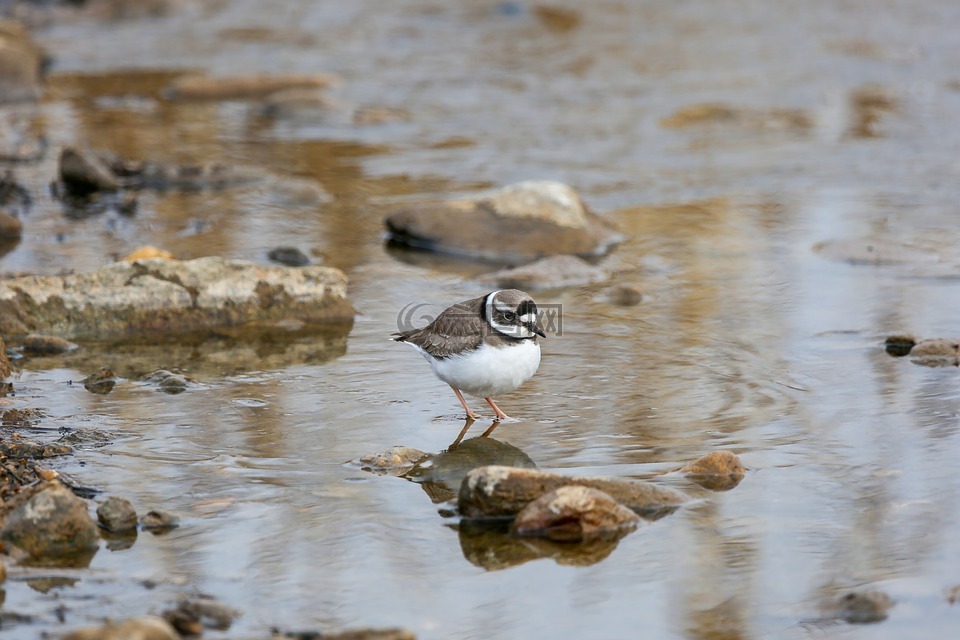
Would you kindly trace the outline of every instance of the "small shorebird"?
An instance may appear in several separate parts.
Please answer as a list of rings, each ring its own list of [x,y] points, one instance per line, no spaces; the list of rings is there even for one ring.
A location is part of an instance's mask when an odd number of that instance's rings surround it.
[[[536,336],[547,337],[537,323],[538,307],[530,296],[520,290],[509,289],[496,291],[480,297],[457,303],[440,313],[434,321],[422,328],[403,331],[393,334],[393,339],[410,345],[417,349],[430,364],[436,376],[451,387],[471,420],[478,419],[462,396],[462,391],[485,399],[496,414],[497,421],[508,417],[494,402],[493,397],[511,392],[533,376],[540,364],[540,347]]]

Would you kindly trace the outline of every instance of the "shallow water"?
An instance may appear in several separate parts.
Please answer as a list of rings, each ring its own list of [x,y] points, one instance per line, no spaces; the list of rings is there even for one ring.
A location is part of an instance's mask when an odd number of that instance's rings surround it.
[[[886,355],[881,342],[891,331],[953,337],[960,305],[956,165],[958,107],[955,8],[952,4],[815,3],[773,8],[762,2],[602,3],[560,14],[530,3],[286,2],[281,10],[247,0],[192,4],[163,20],[54,26],[38,34],[57,58],[39,120],[53,146],[79,140],[125,155],[180,162],[217,161],[264,167],[280,176],[314,178],[334,197],[327,205],[299,205],[264,189],[142,194],[136,214],[69,215],[42,190],[55,171],[55,155],[16,174],[38,191],[22,243],[2,258],[4,271],[88,270],[146,243],[166,247],[182,258],[214,254],[263,261],[271,247],[293,244],[346,271],[359,315],[350,335],[309,344],[103,350],[91,344],[69,357],[25,361],[10,405],[44,408],[43,428],[96,429],[109,437],[81,442],[77,456],[55,463],[80,483],[182,516],[182,527],[161,536],[143,533],[129,550],[97,552],[89,568],[43,595],[20,575],[7,583],[5,609],[39,617],[14,631],[29,636],[54,628],[60,605],[70,626],[171,607],[177,593],[200,591],[244,612],[225,637],[262,637],[270,627],[296,630],[401,625],[423,638],[531,637],[674,638],[945,638],[959,626],[960,612],[943,594],[960,580],[957,369],[921,367]],[[567,553],[511,565],[457,527],[436,487],[362,472],[354,460],[397,444],[439,453],[463,427],[456,399],[414,352],[385,340],[410,302],[442,306],[485,292],[471,277],[490,268],[385,248],[381,218],[401,204],[530,178],[563,179],[630,237],[600,264],[645,295],[638,307],[609,305],[605,286],[536,294],[539,302],[563,305],[563,333],[544,340],[542,369],[523,389],[499,402],[514,417],[491,435],[541,468],[572,474],[648,478],[694,494],[698,501],[623,538],[603,559],[585,566]],[[218,73],[334,71],[345,79],[333,93],[343,109],[316,121],[271,123],[243,103],[173,104],[157,99],[176,68]],[[886,591],[897,603],[881,624],[857,625],[819,620],[821,599],[859,586]],[[737,452],[751,471],[731,492],[711,493],[669,472],[716,448]],[[851,264],[813,247],[836,239],[900,247],[906,257],[891,264]],[[761,114],[678,129],[661,122],[683,107],[709,101]],[[855,90],[877,83],[894,96],[869,138],[856,135]],[[187,392],[170,396],[135,380],[138,372],[178,367],[197,381]],[[356,106],[403,107],[411,120],[361,128],[350,123]],[[106,363],[125,378],[108,396],[93,395],[75,382]],[[769,109],[800,109],[810,121],[799,129],[770,124]],[[478,436],[489,424],[478,421],[466,437]]]

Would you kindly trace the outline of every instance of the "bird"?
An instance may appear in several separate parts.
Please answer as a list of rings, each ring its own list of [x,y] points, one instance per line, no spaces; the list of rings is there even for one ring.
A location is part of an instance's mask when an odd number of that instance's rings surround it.
[[[541,352],[537,337],[546,338],[545,334],[538,324],[538,306],[527,293],[514,289],[503,289],[457,303],[444,310],[428,326],[393,333],[392,339],[416,348],[430,364],[435,375],[453,389],[469,420],[476,420],[480,417],[472,411],[463,396],[463,392],[483,398],[495,412],[497,422],[509,417],[496,404],[492,397],[511,392],[531,378],[540,366]]]

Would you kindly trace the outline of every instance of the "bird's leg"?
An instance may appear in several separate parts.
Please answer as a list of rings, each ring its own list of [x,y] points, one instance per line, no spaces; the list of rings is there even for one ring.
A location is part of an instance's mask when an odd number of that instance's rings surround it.
[[[485,398],[485,400],[496,413],[496,419],[499,421],[508,418],[508,417],[495,403],[490,397]]]
[[[459,389],[451,386],[451,387],[457,396],[461,404],[465,410],[467,415],[467,419],[476,420],[481,417],[471,411]]]

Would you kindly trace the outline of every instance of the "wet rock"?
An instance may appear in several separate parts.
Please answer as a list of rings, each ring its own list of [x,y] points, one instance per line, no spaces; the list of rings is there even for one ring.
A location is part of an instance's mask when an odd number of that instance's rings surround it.
[[[623,238],[612,226],[587,208],[573,189],[561,183],[548,181],[532,181],[517,184],[482,194],[470,199],[445,202],[396,211],[385,220],[391,242],[416,248],[480,259],[521,263],[552,255],[571,254],[585,257],[603,255]]]
[[[921,340],[918,336],[911,334],[896,334],[887,337],[885,341],[885,349],[888,354],[897,357],[901,357],[909,354],[914,346]]]
[[[300,632],[282,632],[276,629],[272,630],[270,640],[415,640],[415,635],[410,631],[394,628],[381,629],[365,628],[361,629],[333,632],[306,631]]]
[[[167,99],[204,101],[243,100],[262,98],[282,90],[331,87],[339,83],[339,78],[330,74],[313,74],[311,75],[257,75],[217,78],[202,76],[190,76],[177,79],[164,91]]]
[[[119,497],[111,496],[98,506],[96,513],[101,526],[109,532],[116,533],[135,532],[138,524],[138,518],[133,504],[128,500]]]
[[[101,368],[100,370],[86,377],[81,381],[87,391],[99,395],[105,395],[110,393],[113,389],[117,381],[117,379],[113,371],[107,368]]]
[[[8,240],[21,238],[23,229],[23,223],[15,216],[0,208],[0,240]]]
[[[208,596],[201,596],[191,597],[181,596],[176,608],[162,612],[162,617],[174,627],[181,634],[187,636],[201,635],[204,628],[219,630],[225,630],[230,627],[234,619],[240,615],[238,611],[219,602]]]
[[[54,560],[80,556],[91,556],[98,548],[97,527],[87,511],[87,503],[58,481],[41,483],[29,496],[17,496],[22,501],[7,516],[0,532],[0,540],[24,551],[32,561],[43,563]]]
[[[268,258],[273,261],[291,267],[300,267],[310,265],[310,258],[299,249],[295,247],[278,247],[271,250],[268,254]]]
[[[133,262],[144,259],[154,258],[158,258],[170,260],[175,259],[173,254],[167,250],[149,245],[145,245],[136,249],[124,257],[123,260],[129,262]]]
[[[743,478],[746,470],[737,456],[733,452],[721,450],[709,453],[679,471],[684,474],[690,479],[705,488],[715,491],[725,491],[736,487]]]
[[[401,446],[395,446],[385,451],[361,457],[359,461],[362,469],[381,475],[401,475],[411,468],[419,461],[427,457],[428,453],[413,448]]]
[[[79,348],[77,344],[56,336],[39,334],[30,334],[22,339],[22,348],[27,355],[40,356],[59,355]]]
[[[139,189],[147,188],[161,190],[197,191],[222,189],[256,184],[266,179],[269,174],[254,167],[236,167],[217,163],[173,165],[154,162],[145,162],[114,157],[104,159],[110,170],[125,187]]]
[[[813,119],[806,111],[799,109],[782,108],[754,109],[719,103],[703,103],[682,107],[661,121],[661,125],[667,128],[682,129],[686,128],[714,126],[732,127],[755,132],[780,131],[788,131],[802,133],[813,128]]]
[[[640,519],[637,514],[617,502],[607,494],[596,489],[575,485],[568,485],[556,489],[541,496],[524,507],[517,515],[512,528],[515,535],[543,537],[560,542],[579,542],[596,538],[611,537],[625,530],[635,529]]]
[[[156,385],[160,391],[170,394],[177,394],[181,393],[187,389],[191,381],[186,376],[165,370],[159,370],[145,375],[140,379],[142,381]]]
[[[67,445],[52,443],[40,443],[15,435],[0,441],[0,453],[10,459],[40,459],[65,455],[72,453],[73,449]]]
[[[922,340],[914,345],[910,352],[911,361],[916,364],[933,367],[942,366],[960,366],[960,339],[954,338],[936,338]]]
[[[848,136],[855,138],[875,138],[884,136],[880,128],[880,124],[885,117],[899,113],[900,109],[900,102],[894,92],[889,89],[879,85],[869,85],[853,90],[849,96],[850,112],[850,124],[848,130]]]
[[[99,338],[128,335],[156,335],[206,331],[216,327],[227,327],[294,319],[310,324],[350,324],[353,318],[353,307],[346,299],[346,278],[340,270],[319,266],[292,269],[213,257],[185,261],[150,259],[109,264],[93,272],[61,276],[21,277],[0,282],[0,333],[6,336],[34,331],[54,334],[67,338]]]
[[[826,605],[823,612],[825,618],[841,620],[853,624],[863,624],[881,622],[887,618],[889,609],[893,607],[895,603],[888,595],[880,591],[870,590],[866,591],[851,591],[840,596]]]
[[[59,177],[65,191],[70,195],[83,196],[102,191],[116,191],[122,185],[109,166],[100,158],[92,152],[65,146],[61,153],[59,164]]]
[[[6,427],[14,426],[22,428],[36,423],[45,416],[41,410],[35,408],[12,408],[4,409],[0,414],[0,424]]]
[[[0,19],[0,102],[13,102],[37,99],[41,92],[44,55],[41,49],[33,40],[23,25],[14,20]]]
[[[168,512],[157,510],[151,510],[141,517],[140,521],[140,525],[142,529],[156,533],[163,533],[174,529],[178,527],[180,521],[179,517]]]
[[[180,640],[180,636],[172,626],[162,618],[154,616],[144,616],[119,622],[111,622],[99,627],[87,627],[74,630],[61,636],[61,640]]]
[[[609,289],[606,293],[606,300],[611,304],[625,307],[638,305],[643,299],[643,295],[640,290],[634,287],[626,285],[619,285]]]
[[[530,469],[499,466],[487,466],[471,470],[461,484],[458,499],[458,508],[463,518],[506,518],[515,516],[529,503],[546,493],[563,486],[578,485],[597,489],[610,495],[613,499],[649,520],[671,513],[688,500],[686,496],[674,490],[635,480],[572,477]]]
[[[610,277],[608,272],[578,257],[570,255],[559,255],[547,257],[519,267],[512,267],[480,276],[481,281],[500,288],[514,288],[524,290],[539,290],[582,286],[605,281]]]

